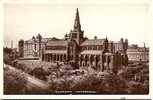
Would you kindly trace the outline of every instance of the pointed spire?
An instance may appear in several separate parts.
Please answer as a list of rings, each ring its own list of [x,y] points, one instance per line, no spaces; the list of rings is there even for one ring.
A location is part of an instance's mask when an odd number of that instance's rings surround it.
[[[76,13],[74,25],[74,30],[76,30],[81,31],[81,27],[80,22],[79,11],[77,7],[76,12]]]
[[[79,11],[77,7],[76,15],[76,19],[79,19]]]

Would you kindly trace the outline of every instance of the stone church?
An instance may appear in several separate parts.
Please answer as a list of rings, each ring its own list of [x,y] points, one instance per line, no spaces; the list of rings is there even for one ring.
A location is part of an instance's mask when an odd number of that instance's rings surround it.
[[[20,40],[19,43],[19,50],[21,57],[25,58],[28,57],[37,57],[43,61],[52,62],[62,62],[73,63],[81,67],[93,66],[98,70],[102,71],[106,69],[109,70],[113,69],[111,70],[117,69],[117,67],[123,66],[127,66],[128,62],[127,50],[128,46],[128,40],[126,39],[121,38],[121,40],[116,42],[112,41],[109,41],[107,37],[103,39],[97,39],[96,35],[94,39],[89,39],[84,37],[84,32],[81,28],[79,13],[79,11],[77,7],[74,23],[73,30],[70,30],[69,34],[66,34],[64,39],[59,39],[54,37],[52,38],[42,38],[40,34],[39,33],[37,37],[32,37],[32,39],[24,41],[25,40]]]

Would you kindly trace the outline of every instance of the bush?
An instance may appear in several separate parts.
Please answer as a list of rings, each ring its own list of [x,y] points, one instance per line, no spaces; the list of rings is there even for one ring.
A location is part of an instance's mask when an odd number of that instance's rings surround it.
[[[11,65],[12,64],[12,60],[9,54],[4,54],[3,60],[5,64]]]
[[[21,63],[16,62],[18,61],[14,61],[13,64],[14,67],[23,71],[27,73],[30,73],[32,69],[28,67],[26,66],[28,65]]]
[[[50,90],[51,89],[53,93],[56,91],[66,90],[75,92],[76,91],[95,91],[97,93],[110,93],[108,94],[115,93],[127,93],[127,91],[126,91],[128,87],[125,81],[120,79],[118,76],[110,73],[103,72],[101,73],[96,74],[94,73],[90,73],[85,75],[81,75],[77,76],[78,75],[72,75],[68,77],[67,76],[60,78],[55,77],[55,79],[54,79],[49,82],[50,86]]]
[[[90,74],[84,78],[80,81],[76,83],[74,87],[72,88],[74,91],[79,90],[92,91],[96,91],[98,93],[106,93],[104,94],[109,93],[109,94],[114,93],[127,93],[126,88],[127,90],[127,86],[125,81],[120,79],[118,76],[108,73],[102,72],[100,73],[96,74],[98,75],[94,74]]]
[[[131,67],[121,70],[118,72],[118,76],[122,77],[121,78],[126,80],[127,82],[128,88],[127,90],[129,94],[148,94],[149,92],[149,70],[148,66],[144,67],[145,66],[137,66],[133,68]]]
[[[148,84],[146,85],[139,82],[131,81],[129,83],[128,81],[129,89],[128,87],[128,92],[131,94],[148,94],[149,92],[149,85]]]
[[[8,69],[4,69],[4,93],[7,94],[13,94],[20,93],[24,93],[24,89],[26,89],[27,81],[27,79],[23,73],[18,72],[11,70],[7,68]]]
[[[45,80],[46,82],[47,78],[46,76],[48,75],[48,71],[47,73],[42,67],[37,67],[33,69],[30,73],[32,75],[42,80]]]

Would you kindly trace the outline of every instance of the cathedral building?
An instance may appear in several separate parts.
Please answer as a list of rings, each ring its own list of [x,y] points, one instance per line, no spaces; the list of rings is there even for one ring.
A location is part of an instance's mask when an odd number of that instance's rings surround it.
[[[103,39],[97,39],[97,36],[93,39],[89,39],[84,37],[84,32],[81,28],[79,13],[78,9],[77,8],[76,12],[73,29],[71,30],[70,30],[69,34],[66,34],[64,39],[58,39],[54,37],[52,38],[42,38],[40,34],[35,38],[35,37],[29,40],[23,41],[25,40],[20,41],[19,49],[23,57],[39,57],[42,61],[53,62],[63,62],[74,63],[78,65],[80,67],[90,66],[94,66],[97,70],[101,70],[102,71],[106,69],[113,69],[111,70],[117,69],[117,67],[123,66],[127,66],[128,62],[127,50],[128,46],[128,41],[126,38],[125,40],[121,38],[121,40],[117,42],[111,41],[109,41],[107,37]]]

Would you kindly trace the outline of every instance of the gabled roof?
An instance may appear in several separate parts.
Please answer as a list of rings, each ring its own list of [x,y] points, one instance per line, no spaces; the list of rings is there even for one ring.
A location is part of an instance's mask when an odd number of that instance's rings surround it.
[[[103,45],[103,44],[105,40],[106,39],[88,39],[84,41],[81,45],[81,46],[92,45]]]
[[[46,45],[49,46],[65,46],[69,43],[68,42],[67,40],[61,40],[63,39],[59,40],[49,40]]]
[[[45,53],[49,53],[60,54],[66,54],[68,52],[65,50],[46,50]]]

